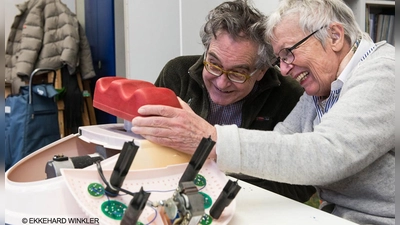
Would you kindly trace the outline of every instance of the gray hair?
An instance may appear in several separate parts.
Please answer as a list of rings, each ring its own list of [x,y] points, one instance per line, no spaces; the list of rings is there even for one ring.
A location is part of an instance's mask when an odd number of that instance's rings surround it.
[[[342,0],[281,0],[278,9],[270,15],[266,23],[266,34],[265,36],[267,40],[275,40],[276,38],[273,32],[274,28],[285,18],[289,16],[298,18],[300,28],[306,33],[310,33],[334,22],[341,24],[344,28],[344,33],[346,41],[351,45],[360,37],[372,41],[368,34],[362,31],[358,24],[352,11]],[[315,36],[325,47],[325,41],[329,34],[328,29],[322,29],[321,31],[316,33]]]
[[[255,65],[257,69],[264,69],[272,66],[270,61],[273,57],[273,51],[271,45],[264,39],[265,29],[264,25],[266,17],[262,13],[253,7],[245,0],[237,0],[235,1],[228,1],[221,4],[214,9],[210,11],[206,18],[207,22],[205,23],[200,31],[200,36],[205,49],[207,50],[213,37],[217,37],[218,32],[224,31],[230,34],[234,39],[243,38],[253,41],[258,44],[257,60]]]

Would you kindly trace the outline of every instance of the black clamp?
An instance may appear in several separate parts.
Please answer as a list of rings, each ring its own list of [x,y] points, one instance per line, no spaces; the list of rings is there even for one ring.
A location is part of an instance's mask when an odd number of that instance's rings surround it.
[[[108,196],[112,197],[116,197],[118,194],[121,187],[130,168],[134,158],[139,148],[139,147],[134,144],[133,141],[129,141],[131,142],[125,142],[122,149],[110,178],[110,183],[111,184],[106,187],[105,192]]]
[[[210,216],[216,219],[218,219],[223,211],[232,201],[236,196],[240,190],[241,188],[237,183],[237,181],[233,181],[229,180],[225,186],[217,199],[213,205],[210,210]]]
[[[150,193],[144,191],[142,186],[140,190],[140,191],[134,195],[126,211],[125,212],[120,224],[123,225],[128,225],[137,224],[137,222],[145,207],[147,203]]]

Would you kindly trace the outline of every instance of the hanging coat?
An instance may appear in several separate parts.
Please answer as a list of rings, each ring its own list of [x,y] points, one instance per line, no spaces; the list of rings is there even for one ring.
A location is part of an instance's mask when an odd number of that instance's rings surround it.
[[[6,70],[5,79],[7,83],[13,83],[12,89],[14,93],[19,90],[21,80],[28,81],[30,75],[35,68],[45,68],[58,69],[66,65],[71,75],[75,73],[78,67],[83,79],[88,79],[95,76],[90,49],[85,33],[78,20],[75,14],[71,12],[67,6],[59,0],[31,0],[16,6],[21,11],[15,18],[7,41],[5,63]]]

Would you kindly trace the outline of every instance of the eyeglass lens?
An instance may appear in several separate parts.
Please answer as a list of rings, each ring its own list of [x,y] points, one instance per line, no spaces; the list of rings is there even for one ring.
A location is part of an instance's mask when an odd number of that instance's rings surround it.
[[[294,56],[290,49],[286,48],[282,49],[279,53],[279,58],[283,61],[288,64],[292,63],[294,60]]]
[[[308,39],[317,32],[322,29],[326,27],[326,25],[314,31],[298,42],[291,47],[289,48],[285,48],[281,49],[279,53],[278,52],[278,57],[275,63],[274,64],[279,67],[280,65],[280,60],[281,60],[287,64],[291,64],[294,60],[294,58],[295,58],[293,53],[292,50],[297,48]]]
[[[207,70],[207,71],[216,76],[220,76],[225,73],[227,75],[228,79],[234,82],[241,83],[245,82],[247,77],[241,74],[230,71],[225,71],[217,66],[209,62],[205,62],[205,67]]]

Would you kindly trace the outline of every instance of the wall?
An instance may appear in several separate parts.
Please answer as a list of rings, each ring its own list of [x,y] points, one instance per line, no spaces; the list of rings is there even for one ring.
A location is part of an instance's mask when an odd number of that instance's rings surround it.
[[[126,69],[127,73],[126,77],[133,79],[139,79],[154,82],[163,65],[169,59],[180,54],[179,29],[180,20],[179,17],[179,0],[125,0],[125,35],[126,57]]]
[[[126,63],[127,78],[146,80],[151,82],[155,81],[159,73],[168,60],[181,55],[202,54],[204,50],[199,35],[200,29],[204,22],[208,12],[219,4],[224,0],[171,0],[167,1],[163,0],[125,0],[125,29]],[[278,0],[271,1],[259,0],[253,0],[254,5],[266,14],[270,13],[278,4]]]
[[[126,47],[125,46],[124,15],[124,1],[120,0],[119,0],[114,1],[114,2],[115,32],[115,40],[116,44],[115,48],[116,64],[115,62],[116,68],[116,75],[125,77],[126,75],[125,51]],[[83,1],[81,0],[76,0],[79,1]]]
[[[182,0],[181,3],[181,28],[182,32],[180,37],[182,42],[180,54],[183,55],[197,54],[201,54],[204,50],[199,35],[200,29],[206,20],[206,17],[209,11],[225,0],[204,0],[200,1],[194,0]],[[278,0],[271,0],[267,1],[263,0],[253,0],[254,6],[258,8],[261,12],[267,15],[271,12],[272,9],[276,8],[278,4]]]

